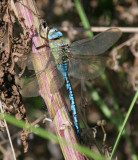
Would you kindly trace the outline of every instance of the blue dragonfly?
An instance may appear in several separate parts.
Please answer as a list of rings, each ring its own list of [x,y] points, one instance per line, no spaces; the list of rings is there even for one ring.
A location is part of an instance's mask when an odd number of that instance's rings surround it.
[[[74,42],[69,46],[69,44],[62,39],[63,33],[56,28],[54,28],[50,29],[47,25],[46,27],[47,37],[40,36],[45,39],[48,39],[49,51],[53,56],[54,58],[55,68],[57,71],[57,75],[53,78],[58,80],[57,81],[58,87],[59,90],[63,85],[66,80],[66,87],[69,92],[69,97],[71,104],[72,115],[73,115],[75,129],[78,137],[80,137],[79,123],[77,115],[77,109],[72,87],[69,79],[69,75],[76,78],[83,80],[89,80],[93,79],[97,77],[102,73],[103,73],[108,58],[100,55],[106,51],[120,38],[122,34],[120,30],[116,28],[112,28],[107,30],[104,32],[99,34],[92,38],[83,39],[78,41]],[[33,78],[31,81],[26,84],[23,88],[23,95],[26,97],[30,97],[37,96],[37,94],[36,89],[39,88],[38,85],[33,84],[36,83],[36,78]],[[42,73],[48,67],[46,67],[40,71],[38,71],[38,74]],[[52,93],[56,92],[56,89],[51,91]],[[31,92],[29,92],[28,88],[31,88]],[[53,79],[51,81],[51,86],[53,83]],[[33,89],[35,86],[35,92]],[[36,48],[39,49],[40,47]],[[44,54],[46,53],[41,53]],[[29,60],[28,63],[29,65]]]

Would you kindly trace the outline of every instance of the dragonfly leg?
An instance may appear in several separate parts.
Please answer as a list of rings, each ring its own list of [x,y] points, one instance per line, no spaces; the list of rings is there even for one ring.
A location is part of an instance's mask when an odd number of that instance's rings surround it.
[[[31,78],[41,73],[48,68],[50,60],[48,61],[47,62],[44,68],[41,70],[31,75],[29,78]]]
[[[46,41],[46,43],[40,46],[36,47],[34,43],[33,43],[36,49],[39,49],[45,47],[49,47],[48,35],[49,27],[47,27],[46,21],[42,20],[42,21],[39,26],[39,32],[38,33],[40,37]],[[46,37],[42,36],[41,34],[42,26],[45,34],[46,32]]]
[[[40,49],[44,47],[49,47],[49,45],[50,44],[46,43],[40,46],[36,47],[34,43],[34,45],[36,49]]]
[[[32,42],[36,49],[40,49],[44,47],[49,47],[49,43],[48,42],[40,46],[36,46],[34,42],[33,43],[33,39]],[[41,35],[40,37],[42,38]]]

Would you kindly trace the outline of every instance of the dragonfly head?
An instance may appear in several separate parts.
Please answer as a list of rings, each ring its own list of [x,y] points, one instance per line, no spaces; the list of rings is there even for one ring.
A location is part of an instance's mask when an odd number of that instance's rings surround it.
[[[63,36],[62,32],[61,32],[56,28],[52,28],[51,30],[50,28],[48,35],[48,39],[52,40],[57,39]]]

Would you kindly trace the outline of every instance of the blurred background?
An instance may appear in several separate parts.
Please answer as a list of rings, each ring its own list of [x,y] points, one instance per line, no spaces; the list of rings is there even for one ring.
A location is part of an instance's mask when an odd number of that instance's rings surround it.
[[[71,76],[71,80],[73,87],[79,112],[79,116],[81,128],[84,128],[84,134],[87,129],[96,130],[96,140],[100,147],[107,147],[109,152],[113,147],[118,134],[120,125],[121,125],[133,99],[136,90],[138,90],[138,33],[133,33],[130,27],[138,27],[138,4],[137,0],[81,0],[82,5],[89,23],[92,28],[96,26],[98,31],[98,27],[125,27],[129,32],[124,33],[117,43],[106,53],[114,62],[109,62],[106,67],[105,74],[92,81],[85,82],[85,83],[78,80],[74,80]],[[58,27],[63,32],[65,40],[71,44],[73,41],[85,38],[88,38],[90,32],[84,29],[84,23],[81,19],[77,10],[75,1],[69,0],[35,0],[40,14],[46,21],[48,25]],[[23,154],[23,147],[19,136],[20,130],[10,125],[12,131],[11,134],[14,138],[15,148],[19,160],[60,160],[64,159],[59,145],[52,141],[45,140],[33,134],[29,135],[29,148],[27,153]],[[138,155],[138,99],[126,125],[127,135],[122,137],[117,150],[116,155],[119,160],[132,160],[134,155]],[[27,112],[27,116],[30,122],[33,122],[38,119],[39,123],[35,124],[49,131],[54,133],[54,129],[50,121],[44,121],[45,117],[49,118],[49,116],[45,105],[41,97],[35,98],[23,98]],[[104,120],[104,131],[99,124],[99,120]],[[105,142],[103,142],[104,132],[106,132],[107,136]],[[66,93],[66,99],[69,107],[68,93]],[[8,155],[8,144],[5,142]],[[90,148],[97,149],[94,145]],[[82,136],[85,137],[82,130]],[[92,33],[95,35],[98,33]],[[84,119],[85,123],[82,123]]]

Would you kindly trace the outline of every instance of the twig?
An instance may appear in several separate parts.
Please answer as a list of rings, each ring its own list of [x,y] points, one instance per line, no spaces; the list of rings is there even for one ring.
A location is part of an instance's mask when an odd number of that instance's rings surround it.
[[[45,118],[45,115],[42,115],[42,116],[38,118],[38,119],[31,123],[31,125],[33,125],[37,124]],[[17,136],[21,134],[22,131],[20,131],[18,132],[12,136],[11,137],[12,140],[16,138]],[[8,140],[6,139],[0,142],[0,146],[6,143],[8,143]],[[50,119],[46,118],[50,121],[51,123]],[[1,149],[0,148],[0,150],[1,150]]]
[[[5,117],[3,120],[5,124],[5,126],[9,140],[12,151],[14,160],[16,160],[15,152],[13,146],[11,139],[10,133],[6,122]],[[1,112],[3,115],[4,118],[4,112],[2,106],[1,99],[0,102],[0,108]]]
[[[52,86],[50,83],[52,81],[50,80],[55,78],[56,70],[55,72],[54,67],[52,63],[51,62],[47,70],[38,76],[38,78],[42,78],[41,81],[38,81],[41,96],[42,96],[46,104],[51,118],[53,122],[53,127],[54,125],[57,134],[60,138],[64,138],[66,141],[70,141],[73,146],[75,144],[73,143],[78,143],[78,140],[75,133],[74,126],[70,123],[71,121],[70,115],[64,97],[62,90],[58,90],[55,94],[51,94],[51,92],[54,88],[54,87],[58,88],[56,81],[57,80],[53,80]],[[36,72],[40,70],[44,67],[44,62],[47,62],[49,59],[48,53],[48,49],[46,47],[38,49],[37,50],[35,46],[40,46],[44,44],[46,44],[45,43],[42,38],[38,36],[38,31],[40,24],[40,19],[34,15],[31,11],[32,9],[33,11],[37,10],[36,4],[34,0],[21,0],[22,4],[17,2],[16,3],[16,7],[18,11],[18,16],[17,14],[18,20],[21,16],[24,20],[24,22],[27,27],[30,28],[30,33],[31,37],[33,41],[32,46],[32,53],[34,58],[33,61],[34,67]],[[68,147],[61,143],[61,146],[65,159],[75,159],[84,160],[85,158],[83,155],[72,147]],[[46,56],[42,54],[44,51]],[[34,13],[38,13],[37,11]],[[26,30],[26,28],[23,29]],[[30,8],[29,10],[27,9]]]
[[[37,119],[32,123],[31,124],[33,125],[37,124],[45,118],[45,115],[43,115]]]
[[[93,27],[87,29],[82,27],[73,27],[74,30],[81,31],[91,30],[93,32],[102,32],[112,27]],[[123,32],[130,33],[134,33],[138,32],[138,27],[121,27],[113,26],[113,27],[117,27],[119,29]],[[58,27],[62,30],[60,31],[67,31],[70,29],[67,27]]]

